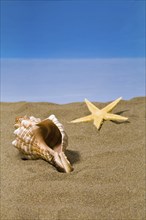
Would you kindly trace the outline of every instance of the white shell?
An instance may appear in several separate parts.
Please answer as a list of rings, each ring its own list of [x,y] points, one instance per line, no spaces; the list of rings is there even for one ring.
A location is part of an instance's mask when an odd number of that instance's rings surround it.
[[[68,138],[63,126],[54,115],[50,115],[48,118],[42,121],[41,120],[40,118],[35,118],[34,116],[28,117],[26,116],[17,118],[14,127],[17,128],[14,132],[14,134],[16,138],[12,143],[12,145],[16,147],[20,152],[23,158],[28,159],[36,159],[41,158],[49,162],[58,168],[65,172],[71,172],[73,169],[70,163],[64,153],[65,150],[68,144]],[[58,152],[48,146],[42,142],[39,142],[37,133],[35,133],[36,129],[40,129],[37,125],[37,124],[46,120],[48,119],[53,122],[54,126],[57,126],[60,132],[62,138],[61,139],[61,144],[60,144],[55,147],[59,146],[61,150]]]

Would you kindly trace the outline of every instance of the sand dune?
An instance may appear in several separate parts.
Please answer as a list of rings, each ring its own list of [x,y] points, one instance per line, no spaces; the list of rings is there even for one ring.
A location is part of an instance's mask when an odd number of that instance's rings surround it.
[[[60,105],[49,103],[29,103],[25,102],[13,103],[1,103],[1,201],[1,220],[92,220],[96,219],[101,220],[140,220],[145,219],[145,97],[140,97],[125,101],[121,101],[113,111],[129,118],[128,122],[118,124],[110,121],[104,123],[99,133],[96,128],[91,122],[87,123],[73,124],[67,123],[72,120],[90,114],[85,103],[75,103]],[[14,139],[13,131],[14,131],[13,125],[16,116],[21,116],[26,115],[45,118],[54,113],[64,126],[69,138],[69,146],[67,152],[68,157],[74,167],[74,171],[70,174],[60,173],[52,166],[46,162],[42,160],[33,161],[29,160],[25,161],[20,159],[18,152],[11,144]],[[108,103],[93,103],[100,108],[104,107]]]

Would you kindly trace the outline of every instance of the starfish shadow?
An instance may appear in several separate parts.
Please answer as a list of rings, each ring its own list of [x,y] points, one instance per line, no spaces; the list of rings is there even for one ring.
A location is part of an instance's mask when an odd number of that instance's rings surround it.
[[[117,121],[111,120],[113,123],[118,124],[126,123],[130,123],[131,122],[127,120],[127,121],[120,122],[119,120],[119,122]],[[127,110],[119,111],[121,112],[117,112],[114,114],[120,115],[124,113],[125,112],[129,111],[128,108]]]
[[[98,133],[99,135],[100,133],[100,131],[103,125],[103,121],[102,123],[97,131]]]
[[[124,113],[125,112],[130,111],[128,110],[129,109],[118,112],[114,113],[120,115]]]
[[[124,124],[129,123],[131,122],[129,121],[120,122],[111,120],[112,122],[116,124],[119,124],[126,123]]]

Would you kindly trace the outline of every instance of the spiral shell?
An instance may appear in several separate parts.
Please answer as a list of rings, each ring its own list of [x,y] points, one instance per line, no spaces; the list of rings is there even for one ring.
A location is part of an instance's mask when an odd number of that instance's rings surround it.
[[[73,169],[64,152],[65,152],[66,148],[68,145],[68,138],[63,126],[54,115],[50,115],[49,117],[43,120],[39,118],[35,118],[34,116],[28,117],[26,116],[22,117],[18,117],[16,118],[16,122],[14,126],[15,128],[14,134],[16,138],[15,139],[12,143],[13,146],[17,148],[20,152],[23,159],[39,159],[39,158],[43,159],[47,161],[53,165],[58,169],[61,171],[67,172],[71,172]]]

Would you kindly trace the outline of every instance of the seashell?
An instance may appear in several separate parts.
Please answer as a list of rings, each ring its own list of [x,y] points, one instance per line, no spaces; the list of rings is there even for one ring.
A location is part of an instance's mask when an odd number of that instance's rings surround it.
[[[38,159],[40,158],[47,161],[51,164],[53,165],[60,171],[68,173],[72,171],[73,169],[65,154],[65,151],[68,145],[68,138],[63,126],[54,115],[50,115],[49,117],[43,120],[39,118],[35,118],[34,116],[28,117],[27,116],[21,117],[17,117],[14,125],[15,129],[14,134],[16,138],[15,139],[12,143],[12,145],[18,149],[21,154],[22,159]]]

